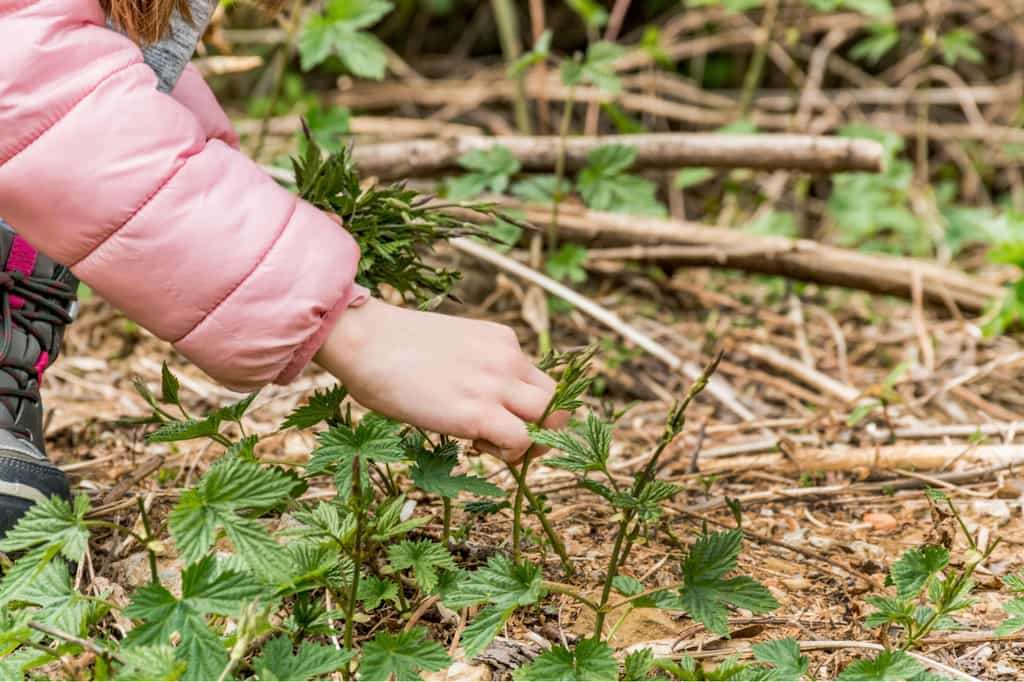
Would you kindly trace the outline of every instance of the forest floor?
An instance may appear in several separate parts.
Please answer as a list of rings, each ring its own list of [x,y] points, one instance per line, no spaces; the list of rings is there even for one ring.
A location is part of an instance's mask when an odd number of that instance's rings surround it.
[[[612,643],[621,648],[644,643],[663,656],[743,654],[754,641],[791,636],[808,645],[813,678],[830,679],[859,651],[855,642],[876,642],[876,633],[863,628],[867,595],[880,592],[891,563],[907,548],[946,540],[950,520],[934,512],[923,488],[942,487],[956,501],[970,530],[1003,542],[977,573],[977,603],[962,616],[963,631],[932,636],[920,653],[979,678],[1024,678],[1024,636],[997,640],[991,630],[1004,619],[1000,578],[1024,568],[1024,476],[1005,464],[1016,455],[1015,429],[1024,428],[1024,348],[1010,337],[983,339],[975,326],[947,310],[931,310],[900,301],[813,287],[792,291],[706,270],[681,270],[657,286],[624,268],[584,288],[588,296],[613,310],[683,358],[706,362],[715,347],[727,350],[718,374],[756,417],[743,421],[705,392],[693,407],[685,434],[664,458],[662,477],[688,485],[671,505],[670,527],[682,535],[702,524],[735,526],[726,498],[740,500],[747,539],[739,568],[768,586],[782,606],[766,618],[734,611],[728,641],[685,618],[640,608],[621,624]],[[153,519],[162,524],[182,488],[195,482],[215,453],[204,443],[145,444],[143,427],[118,424],[118,418],[148,413],[131,382],[138,376],[157,388],[164,358],[179,376],[189,409],[213,408],[239,397],[215,384],[102,302],[93,299],[70,330],[65,356],[49,371],[45,386],[50,454],[72,477],[75,488],[89,493],[99,516],[121,524],[139,523],[136,498],[144,499]],[[684,392],[689,382],[573,311],[553,318],[553,341],[561,349],[597,342],[599,379],[608,403],[627,410],[619,421],[613,452],[614,472],[627,475],[658,436],[670,401]],[[578,569],[572,580],[585,594],[599,588],[614,528],[589,493],[573,486],[566,473],[538,465],[529,472],[534,491],[545,493]],[[546,608],[514,621],[476,664],[450,669],[449,679],[502,678],[524,654],[535,655],[545,643],[576,639],[593,624],[554,594]],[[129,539],[98,536],[92,546],[96,587],[117,603],[148,577],[147,555]],[[515,325],[526,348],[535,352],[535,336],[522,321],[526,294],[519,285],[499,275],[486,298],[467,290],[459,312]],[[312,369],[290,386],[265,388],[246,417],[247,430],[270,434],[309,393],[332,382]],[[263,438],[259,455],[266,460],[304,462],[314,445],[312,433],[288,431]],[[469,525],[463,545],[484,555],[508,545],[508,518],[491,516]],[[638,545],[635,555],[649,585],[673,583],[668,546]],[[444,644],[454,633],[442,610],[429,609],[420,616]],[[158,561],[166,584],[180,579],[180,567],[169,545]],[[513,489],[505,469],[486,457],[478,464],[497,484]],[[962,562],[965,548],[961,537],[952,549],[953,563]],[[306,498],[331,497],[334,490],[307,490]],[[441,527],[439,517],[424,528],[428,535]],[[548,555],[549,572],[557,575],[557,562]],[[470,522],[457,511],[455,528]],[[888,406],[857,409],[882,399]],[[906,361],[913,371],[892,371]]]

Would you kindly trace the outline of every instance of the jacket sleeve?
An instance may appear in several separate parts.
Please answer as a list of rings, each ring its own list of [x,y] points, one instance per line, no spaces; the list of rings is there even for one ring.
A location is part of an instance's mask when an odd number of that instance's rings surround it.
[[[214,378],[236,390],[250,390],[269,382],[287,383],[306,365],[326,337],[335,320],[362,290],[353,284],[359,255],[355,241],[329,217],[285,190],[222,139],[210,139],[200,118],[181,102],[156,90],[155,74],[143,63],[139,49],[130,40],[104,27],[104,18],[96,0],[0,0],[0,209],[0,214],[32,244],[63,264],[142,326],[171,343]]]
[[[208,139],[218,139],[235,149],[239,149],[239,136],[215,96],[198,69],[191,63],[186,66],[171,95],[178,102],[186,107],[195,115]]]

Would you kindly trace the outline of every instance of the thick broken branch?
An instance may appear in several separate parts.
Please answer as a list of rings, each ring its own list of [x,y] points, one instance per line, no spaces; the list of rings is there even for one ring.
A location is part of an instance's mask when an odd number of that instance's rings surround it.
[[[1024,463],[1024,445],[899,445],[871,448],[805,448],[790,442],[785,448],[785,454],[771,454],[714,459],[701,462],[701,472],[706,473],[741,470],[786,471],[838,471],[894,469],[907,469],[919,471],[942,471],[955,462],[959,468],[1014,466]]]
[[[632,146],[636,151],[635,169],[677,169],[681,167],[780,169],[827,173],[846,171],[882,171],[884,149],[875,141],[821,136],[777,134],[745,135],[667,133],[657,134],[595,136],[571,138],[566,141],[566,163],[569,170],[585,167],[588,153],[608,143]],[[489,149],[499,145],[506,147],[527,171],[550,171],[555,165],[560,146],[558,136],[463,136],[450,139],[429,139],[357,146],[352,154],[363,173],[385,179],[429,176],[458,169],[458,159],[468,152]]]
[[[589,253],[592,260],[628,259],[660,260],[693,266],[719,267],[779,276],[821,284],[839,286],[911,299],[914,273],[920,272],[924,299],[938,306],[953,304],[970,313],[981,312],[988,303],[1004,294],[1001,288],[956,270],[921,260],[877,254],[863,253],[806,240],[752,234],[745,231],[720,228],[674,220],[594,211],[563,205],[559,218],[559,232],[567,235],[609,238],[632,245],[620,248],[594,249]],[[551,221],[549,208],[509,201],[506,206],[524,211],[526,220],[540,226]]]

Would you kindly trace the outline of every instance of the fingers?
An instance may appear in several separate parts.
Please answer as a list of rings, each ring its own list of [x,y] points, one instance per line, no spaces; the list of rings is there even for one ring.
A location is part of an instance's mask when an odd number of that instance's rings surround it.
[[[522,381],[512,380],[506,387],[506,394],[503,401],[504,406],[512,413],[527,422],[536,422],[541,418],[551,399],[553,392]]]
[[[524,381],[537,387],[548,391],[553,395],[557,382],[546,373],[538,368],[530,362],[523,377]]]
[[[496,456],[509,463],[514,463],[520,460],[531,444],[524,421],[504,408],[499,408],[492,413],[479,430],[479,437],[474,442],[474,446],[480,450]]]
[[[542,410],[530,416],[520,415],[529,421],[536,422],[553,397],[558,383],[546,373],[531,364],[527,375],[524,379],[528,384],[541,390],[544,394],[544,406]],[[543,425],[546,429],[561,429],[567,424],[571,415],[564,411],[559,411],[548,416]]]

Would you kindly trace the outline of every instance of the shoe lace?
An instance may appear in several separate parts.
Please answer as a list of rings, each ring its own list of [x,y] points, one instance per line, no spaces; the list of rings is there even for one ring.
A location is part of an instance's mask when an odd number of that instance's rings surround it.
[[[0,387],[0,398],[13,398],[19,400],[39,401],[38,390],[28,390],[28,380],[37,374],[37,367],[23,360],[9,357],[13,346],[13,332],[15,327],[29,334],[36,339],[41,349],[46,350],[49,341],[33,326],[40,322],[58,326],[68,325],[72,319],[68,306],[75,298],[75,293],[68,284],[57,279],[28,275],[19,271],[1,271],[0,276],[0,322],[2,326],[0,341],[0,370],[13,369],[19,372],[6,372],[16,381],[16,387]],[[10,430],[27,439],[31,439],[31,431],[14,423],[3,423],[9,420],[0,414],[0,428]],[[17,296],[34,305],[30,308],[11,306],[11,295]],[[10,413],[17,414],[17,408]]]

